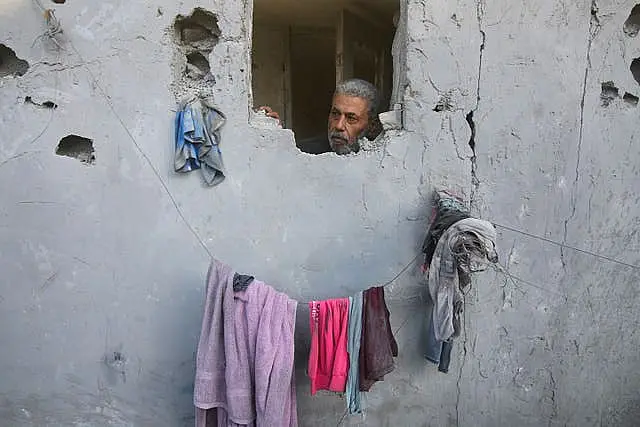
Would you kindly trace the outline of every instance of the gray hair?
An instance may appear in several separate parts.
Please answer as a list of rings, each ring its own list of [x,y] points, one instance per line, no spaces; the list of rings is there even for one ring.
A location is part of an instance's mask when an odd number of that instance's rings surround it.
[[[334,95],[338,94],[362,98],[366,100],[368,105],[369,120],[374,120],[378,112],[379,104],[378,91],[374,85],[364,80],[355,78],[345,80],[337,84]]]

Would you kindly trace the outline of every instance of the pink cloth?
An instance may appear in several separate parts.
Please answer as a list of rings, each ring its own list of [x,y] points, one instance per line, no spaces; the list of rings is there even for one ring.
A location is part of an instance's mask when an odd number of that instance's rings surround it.
[[[207,292],[201,333],[197,353],[194,399],[197,427],[262,426],[297,427],[297,413],[294,376],[294,333],[297,302],[260,281],[254,280],[245,291],[233,293],[233,272],[231,268],[214,259],[207,274]]]
[[[310,378],[312,396],[318,390],[323,389],[338,392],[345,392],[349,366],[349,359],[347,350],[348,336],[348,328],[349,302],[348,298],[321,301],[313,301],[309,303],[310,315],[311,344],[308,365],[308,374]]]

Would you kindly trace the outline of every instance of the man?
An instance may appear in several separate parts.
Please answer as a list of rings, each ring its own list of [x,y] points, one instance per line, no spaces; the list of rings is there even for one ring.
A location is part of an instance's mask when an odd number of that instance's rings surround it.
[[[360,138],[367,137],[373,140],[379,133],[377,115],[379,102],[377,89],[369,82],[359,79],[348,79],[338,84],[335,89],[328,119],[328,130],[326,135],[322,135],[298,141],[298,145],[302,147],[305,152],[316,154],[331,150],[340,155],[359,152],[360,146]],[[269,117],[279,119],[279,114],[268,107],[261,107]]]

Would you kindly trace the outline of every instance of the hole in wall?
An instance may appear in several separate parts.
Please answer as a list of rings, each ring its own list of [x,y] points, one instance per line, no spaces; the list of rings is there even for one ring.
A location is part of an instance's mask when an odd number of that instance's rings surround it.
[[[40,103],[33,100],[34,99],[30,96],[26,96],[24,100],[25,103],[31,104],[38,107],[50,109],[55,109],[59,106],[57,104],[51,101],[45,101]]]
[[[187,45],[196,50],[211,52],[217,42],[220,35],[220,31],[216,15],[201,8],[195,8],[191,15],[187,16],[178,15],[175,20],[174,27],[181,43],[186,46]]]
[[[436,105],[433,109],[434,112],[453,111],[455,108],[454,102],[452,98],[452,94],[449,91],[441,95]]]
[[[640,57],[633,59],[630,66],[630,70],[632,74],[633,77],[638,84],[640,84]]]
[[[630,37],[636,37],[640,30],[640,4],[636,4],[632,9],[629,16],[625,22],[623,26],[623,30],[626,35]]]
[[[123,352],[119,350],[108,351],[103,355],[102,360],[103,365],[106,369],[103,371],[106,379],[111,385],[115,385],[119,383],[119,381],[126,382],[127,358]],[[122,344],[118,347],[121,348]]]
[[[205,78],[210,72],[210,65],[208,59],[201,53],[196,51],[191,53],[187,54],[187,58],[186,73],[188,77],[195,79]]]
[[[13,76],[22,76],[28,71],[29,67],[28,61],[18,58],[14,50],[3,44],[0,44],[0,77]]]
[[[619,89],[615,85],[613,81],[601,82],[601,95],[600,95],[602,106],[605,107],[609,106],[612,101],[619,97]]]
[[[178,101],[189,95],[195,95],[205,97],[212,95],[215,80],[212,74],[208,58],[219,39],[221,33],[216,15],[202,8],[195,8],[189,16],[177,15],[173,23],[174,36],[174,45],[176,49],[176,55],[173,62],[174,78],[171,85],[173,94]]]
[[[252,49],[251,54],[253,108],[267,106],[278,113],[282,126],[293,130],[298,148],[305,153],[316,154],[332,151],[327,136],[327,123],[337,82],[357,77],[376,86],[379,95],[378,112],[391,110],[390,105],[393,80],[393,58],[391,54],[396,22],[394,18],[400,7],[399,0],[382,0],[365,2],[358,0],[330,1],[314,1],[284,0],[276,2],[269,0],[254,0]],[[369,128],[373,130],[362,135],[370,142],[381,130],[375,114]],[[257,114],[255,123],[263,120],[263,116]]]
[[[86,164],[94,164],[96,160],[94,152],[93,142],[91,139],[72,134],[62,138],[56,148],[55,153],[57,155],[75,158]]]
[[[639,97],[627,92],[623,95],[623,100],[629,105],[635,107],[637,106],[639,101]]]

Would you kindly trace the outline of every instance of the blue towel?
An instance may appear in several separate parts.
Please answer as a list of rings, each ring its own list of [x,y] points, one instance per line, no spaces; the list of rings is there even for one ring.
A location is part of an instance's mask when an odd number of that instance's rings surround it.
[[[175,139],[175,150],[174,167],[177,172],[186,173],[196,169],[200,169],[206,184],[213,187],[224,180],[225,172],[219,145],[220,138],[219,131],[226,119],[223,113],[201,100],[194,98],[188,101],[181,103],[176,116],[175,126],[176,130]]]

